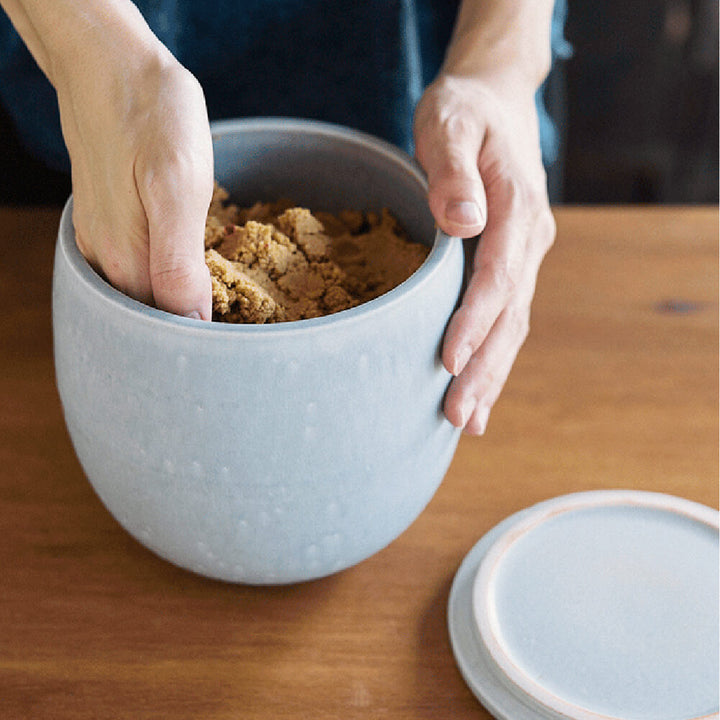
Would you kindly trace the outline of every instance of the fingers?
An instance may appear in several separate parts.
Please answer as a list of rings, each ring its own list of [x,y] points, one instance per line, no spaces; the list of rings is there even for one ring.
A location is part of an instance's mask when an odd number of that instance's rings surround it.
[[[515,183],[506,181],[500,189],[497,182],[491,187],[492,207],[493,211],[476,250],[471,278],[460,307],[453,316],[445,334],[442,357],[444,365],[454,375],[458,375],[484,341],[491,329],[517,289],[525,264],[530,222],[521,192]]]
[[[147,233],[145,219],[131,185],[125,192],[119,190],[119,184],[113,189],[103,188],[99,182],[93,182],[95,175],[79,173],[73,165],[73,221],[78,248],[94,269],[116,288],[130,297],[147,304],[152,304],[153,300],[148,263]]]
[[[456,371],[447,393],[444,407],[446,415],[453,425],[463,428],[467,434],[480,435],[485,432],[490,412],[502,391],[518,353],[528,335],[530,323],[530,308],[535,289],[537,274],[542,261],[554,238],[556,225],[549,211],[538,213],[528,232],[524,262],[517,279],[508,281],[507,271],[503,270],[495,280],[484,286],[480,273],[476,273],[467,292],[462,306],[453,318],[446,334],[444,355],[452,352],[453,343],[471,348],[469,358]],[[501,297],[507,297],[507,301],[486,332],[485,328],[491,321],[497,307],[502,304]],[[493,305],[487,315],[483,315],[482,297],[489,297],[488,305]],[[483,254],[482,244],[478,249],[478,256]]]
[[[490,412],[505,384],[517,355],[529,332],[530,305],[523,300],[508,307],[503,310],[481,347],[470,357],[463,370],[451,383],[445,399],[445,413],[452,424],[465,430],[468,434],[481,435],[485,432]],[[527,290],[530,296],[534,286],[530,285]]]
[[[126,295],[146,304],[154,304],[147,259],[147,253],[139,245],[137,251],[125,252],[116,245],[113,235],[109,232],[100,240],[102,229],[95,230],[92,234],[94,243],[87,242],[82,229],[83,225],[75,221],[77,245],[92,267],[112,285]]]

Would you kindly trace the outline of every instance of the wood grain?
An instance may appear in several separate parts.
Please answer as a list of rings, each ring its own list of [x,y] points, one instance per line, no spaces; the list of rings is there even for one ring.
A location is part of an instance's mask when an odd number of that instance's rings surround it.
[[[168,565],[137,544],[109,516],[85,480],[65,430],[53,376],[50,308],[53,243],[60,214],[54,210],[0,208],[0,553],[0,717],[11,720],[197,718],[221,719],[302,718],[490,718],[461,681],[448,640],[445,617],[449,585],[462,558],[485,532],[513,512],[550,496],[588,489],[627,487],[672,493],[718,507],[718,213],[716,208],[557,208],[558,239],[540,274],[530,334],[482,439],[464,437],[442,487],[418,521],[392,545],[364,563],[332,578],[290,587],[253,588],[208,581]]]

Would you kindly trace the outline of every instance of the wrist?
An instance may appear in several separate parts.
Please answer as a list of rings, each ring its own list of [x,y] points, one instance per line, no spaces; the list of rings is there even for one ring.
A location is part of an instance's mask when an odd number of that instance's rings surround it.
[[[67,84],[72,76],[84,73],[93,76],[114,61],[127,65],[142,64],[154,53],[158,58],[166,50],[152,32],[134,3],[129,0],[0,0],[0,3],[43,71],[55,88]]]
[[[504,53],[474,49],[466,54],[455,52],[448,55],[441,69],[441,73],[449,76],[480,80],[501,94],[514,93],[529,97],[533,97],[546,78],[550,68],[550,54],[545,58],[528,50],[524,51],[514,50]]]
[[[551,65],[550,29],[553,4],[552,0],[464,0],[461,5],[453,35],[447,51],[442,70],[447,74],[460,77],[477,77],[501,91],[507,86],[524,95],[532,97],[548,75]]]
[[[50,80],[58,91],[80,81],[90,85],[97,84],[97,92],[118,93],[122,88],[112,87],[113,83],[134,82],[151,68],[158,68],[174,62],[174,58],[149,28],[133,3],[112,3],[89,16],[83,16],[77,24],[71,22],[66,32],[51,34],[46,45],[51,61],[51,73]],[[137,91],[137,87],[129,86],[126,90]]]

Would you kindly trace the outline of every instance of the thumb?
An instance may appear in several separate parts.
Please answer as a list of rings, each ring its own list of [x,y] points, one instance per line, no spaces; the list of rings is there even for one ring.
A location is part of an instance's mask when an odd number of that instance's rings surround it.
[[[428,177],[428,202],[432,213],[439,227],[450,236],[471,237],[483,231],[487,216],[487,202],[484,188],[478,168],[478,160],[483,140],[483,130],[474,119],[459,111],[457,115],[442,118],[440,113],[417,129],[415,139],[418,159]]]
[[[167,173],[172,181],[154,183],[151,202],[145,202],[150,249],[150,279],[153,297],[158,308],[178,315],[206,320],[211,320],[211,284],[209,272],[204,260],[204,230],[207,213],[212,193],[212,176],[205,183],[189,182],[183,186],[177,174]]]

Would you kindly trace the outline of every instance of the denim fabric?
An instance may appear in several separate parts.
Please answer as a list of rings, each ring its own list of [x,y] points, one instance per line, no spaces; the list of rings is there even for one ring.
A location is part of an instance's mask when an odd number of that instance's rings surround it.
[[[412,111],[423,89],[438,72],[460,0],[217,0],[213,4],[189,0],[137,0],[136,4],[158,37],[204,86],[210,119],[259,115],[291,116],[321,119],[364,130],[412,152]],[[57,104],[53,89],[39,70],[5,15],[0,11],[0,99],[13,119],[26,146],[52,168],[68,170],[69,163],[62,139]],[[543,91],[538,93],[544,161],[551,165],[557,153],[557,133],[543,105]],[[551,38],[554,59],[566,57],[569,51],[562,35],[567,0],[557,0]]]

